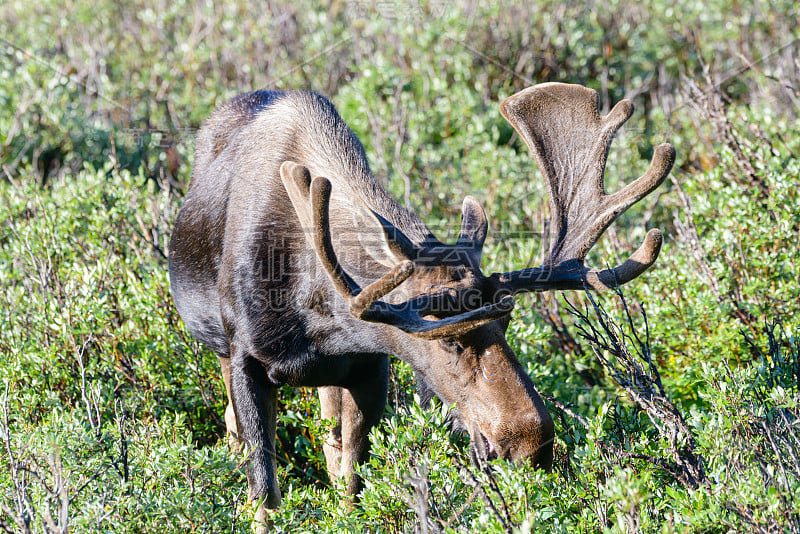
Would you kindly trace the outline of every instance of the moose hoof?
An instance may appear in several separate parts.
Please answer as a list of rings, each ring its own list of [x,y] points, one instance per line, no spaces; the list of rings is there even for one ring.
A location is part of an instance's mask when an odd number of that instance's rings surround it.
[[[274,531],[274,524],[272,520],[268,519],[268,508],[264,502],[257,509],[253,519],[252,528],[254,534],[268,534]]]
[[[244,448],[244,442],[235,434],[231,432],[227,432],[227,443],[231,451],[235,454],[239,455],[243,454]]]

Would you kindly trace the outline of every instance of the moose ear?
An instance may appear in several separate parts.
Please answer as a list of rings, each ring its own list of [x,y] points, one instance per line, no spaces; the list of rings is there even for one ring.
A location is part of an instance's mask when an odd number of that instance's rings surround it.
[[[488,223],[485,212],[478,202],[471,195],[464,198],[462,206],[462,223],[457,242],[457,246],[463,249],[469,255],[470,261],[474,267],[479,268],[483,245],[487,235]]]
[[[361,199],[356,197],[347,199],[351,205],[353,220],[360,245],[369,256],[379,263],[388,267],[394,267],[414,257],[416,248],[404,234],[388,221],[368,208]],[[313,230],[313,216],[310,198],[311,177],[308,169],[301,165],[287,160],[281,166],[280,171],[281,179],[307,237]]]
[[[413,260],[416,248],[404,234],[387,220],[374,212],[359,199],[354,199],[353,220],[356,227],[360,244],[366,253],[379,263],[388,267],[394,267],[408,260]]]

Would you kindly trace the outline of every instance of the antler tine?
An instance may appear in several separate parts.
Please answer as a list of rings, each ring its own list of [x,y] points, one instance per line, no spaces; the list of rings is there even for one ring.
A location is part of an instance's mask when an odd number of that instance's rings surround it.
[[[602,290],[611,289],[636,278],[650,267],[658,257],[663,239],[661,232],[657,229],[650,229],[643,243],[629,259],[617,267],[601,270],[587,268],[576,260],[571,260],[556,267],[547,266],[525,269],[508,273],[492,275],[512,294],[531,291],[572,290],[589,289]]]
[[[619,191],[605,197],[609,205],[615,206],[614,210],[621,214],[634,204],[655,190],[664,180],[668,175],[674,163],[676,155],[674,147],[666,142],[656,147],[649,167],[645,174]]]
[[[663,240],[662,232],[657,229],[651,229],[646,236],[641,246],[622,264],[614,268],[605,270],[587,269],[584,273],[585,287],[599,290],[610,289],[626,283],[642,274],[655,262],[659,254]]]
[[[331,183],[327,178],[317,177],[311,183],[310,189],[314,234],[313,242],[318,256],[324,268],[335,288],[347,301],[350,313],[357,317],[361,317],[372,304],[396,288],[413,273],[414,267],[412,261],[404,261],[395,266],[387,275],[372,283],[362,290],[341,266],[334,251],[330,232],[329,215],[329,207],[331,192]]]
[[[288,162],[283,165],[281,172],[288,192],[291,188],[290,197],[306,191],[311,203],[311,211],[313,244],[318,257],[335,288],[345,299],[352,315],[365,321],[383,323],[393,326],[421,339],[435,339],[459,335],[500,318],[510,313],[514,305],[513,297],[507,296],[497,303],[439,320],[427,320],[420,317],[420,312],[425,313],[430,308],[429,301],[438,296],[426,294],[401,304],[391,304],[378,300],[403,283],[414,271],[413,262],[406,260],[395,266],[384,276],[362,289],[342,267],[335,254],[330,233],[329,214],[331,183],[327,178],[317,177],[308,185],[309,175],[305,167]]]
[[[363,319],[366,313],[374,303],[397,287],[410,276],[414,270],[414,264],[410,261],[405,261],[393,268],[385,275],[378,280],[370,284],[350,301],[349,306],[349,310],[351,314],[359,318]]]
[[[650,167],[645,174],[619,191],[609,195],[604,192],[604,170],[613,135],[633,113],[633,104],[627,100],[620,101],[607,116],[601,117],[598,112],[598,96],[595,91],[581,86],[556,83],[546,83],[526,89],[506,99],[501,105],[501,113],[519,133],[535,156],[547,184],[552,222],[549,252],[542,267],[498,275],[512,287],[512,292],[579,288],[585,286],[600,289],[627,282],[642,273],[655,261],[660,250],[661,233],[651,230],[641,248],[623,265],[603,271],[585,268],[583,262],[588,252],[606,229],[620,214],[658,187],[670,172],[675,158],[675,150],[670,144],[662,144],[656,148]]]
[[[419,312],[411,301],[398,305],[377,301],[364,315],[362,319],[374,322],[380,322],[390,324],[418,338],[429,340],[458,336],[508,315],[514,308],[514,298],[510,295],[506,295],[498,302],[454,316],[436,320],[427,320],[422,318]]]

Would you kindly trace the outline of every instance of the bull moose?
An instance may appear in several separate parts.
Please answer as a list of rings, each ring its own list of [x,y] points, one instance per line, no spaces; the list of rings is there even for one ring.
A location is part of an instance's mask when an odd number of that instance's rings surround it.
[[[331,479],[342,479],[350,496],[362,487],[353,467],[368,455],[368,431],[379,422],[387,399],[389,355],[409,363],[424,397],[436,396],[451,407],[457,425],[469,433],[473,454],[528,462],[546,470],[552,465],[554,429],[551,415],[504,338],[517,292],[606,288],[630,281],[651,266],[659,254],[663,235],[652,228],[639,249],[624,263],[606,271],[584,267],[585,256],[607,227],[624,211],[659,186],[671,169],[676,153],[668,143],[657,147],[647,173],[614,194],[604,192],[604,168],[613,135],[632,114],[633,104],[623,99],[607,116],[599,116],[597,92],[578,85],[542,83],[503,100],[500,110],[533,152],[548,186],[551,223],[549,251],[542,266],[486,275],[479,269],[488,223],[483,209],[471,196],[463,199],[461,229],[456,244],[440,243],[419,217],[389,196],[372,175],[362,145],[326,98],[311,92],[258,91],[240,95],[213,112],[198,134],[191,183],[175,224],[168,254],[172,296],[188,331],[218,354],[228,398],[225,421],[233,443],[249,446],[248,497],[257,502],[256,521],[280,503],[275,456],[277,392],[280,385],[319,387],[322,417],[335,422],[323,449]]]

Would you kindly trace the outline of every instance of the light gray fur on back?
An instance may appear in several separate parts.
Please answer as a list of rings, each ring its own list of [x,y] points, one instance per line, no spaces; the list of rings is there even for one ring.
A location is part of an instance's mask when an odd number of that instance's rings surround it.
[[[433,238],[429,231],[417,216],[401,207],[377,182],[371,173],[362,145],[328,100],[315,93],[297,91],[281,93],[264,107],[249,94],[234,100],[216,111],[205,123],[198,138],[197,153],[193,178],[193,189],[201,189],[201,182],[225,176],[227,183],[215,182],[214,187],[230,188],[230,180],[253,180],[255,189],[236,187],[229,190],[246,192],[282,187],[279,177],[280,163],[290,160],[307,167],[312,177],[323,176],[331,180],[333,187],[332,211],[352,210],[354,199],[358,199],[398,228],[413,242],[419,244]]]

